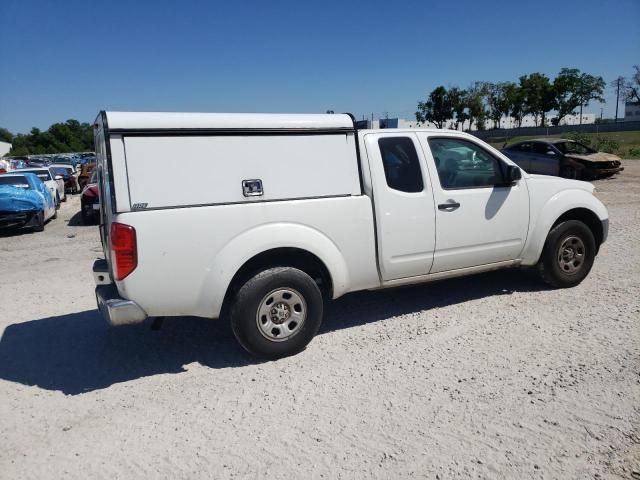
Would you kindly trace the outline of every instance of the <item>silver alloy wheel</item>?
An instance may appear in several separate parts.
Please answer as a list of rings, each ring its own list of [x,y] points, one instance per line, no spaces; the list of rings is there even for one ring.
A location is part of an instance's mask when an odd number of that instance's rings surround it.
[[[576,236],[567,236],[561,243],[558,253],[557,258],[560,269],[567,274],[575,274],[581,269],[584,263],[585,255],[585,247],[582,239]]]
[[[261,334],[270,341],[285,341],[297,333],[301,328],[306,318],[307,307],[304,299],[302,295],[294,289],[286,288],[279,288],[268,293],[262,300],[259,305],[256,317],[257,326]]]

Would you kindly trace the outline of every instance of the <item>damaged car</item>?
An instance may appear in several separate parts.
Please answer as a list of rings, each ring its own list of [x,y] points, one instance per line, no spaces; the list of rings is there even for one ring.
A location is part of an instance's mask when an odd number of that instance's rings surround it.
[[[49,190],[39,178],[34,173],[9,173],[0,175],[0,229],[17,229],[30,226],[35,231],[43,231],[45,223],[50,219],[56,218],[57,214],[53,198]]]
[[[53,164],[49,167],[54,171],[55,175],[60,175],[63,179],[66,193],[76,194],[80,192],[80,188],[78,180],[79,173],[76,170],[72,165],[60,164]]]
[[[528,173],[558,176],[566,178],[587,180],[608,177],[625,170],[622,166],[620,157],[612,154],[597,151],[581,143],[572,140],[559,138],[543,138],[516,142],[503,148],[502,153],[514,162]]]
[[[83,189],[81,195],[81,215],[84,223],[89,224],[94,223],[98,220],[100,208],[99,197],[99,191],[97,183],[97,171],[93,170],[90,179]]]

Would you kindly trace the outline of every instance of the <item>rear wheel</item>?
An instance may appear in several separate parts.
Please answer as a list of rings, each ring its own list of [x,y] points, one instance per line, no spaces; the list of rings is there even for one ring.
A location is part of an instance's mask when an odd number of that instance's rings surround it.
[[[60,197],[58,193],[56,193],[55,206],[56,209],[59,209],[61,204]]]
[[[252,355],[263,358],[272,359],[293,355],[303,350],[316,334],[322,322],[323,308],[322,294],[318,286],[311,277],[301,270],[289,267],[275,267],[263,271],[251,278],[238,290],[230,309],[231,326],[237,341]]]
[[[571,164],[563,164],[560,169],[560,176],[564,178],[581,180],[583,176],[583,169]]]
[[[592,268],[597,247],[593,233],[585,224],[577,220],[568,220],[557,225],[549,233],[542,254],[537,266],[540,276],[544,282],[556,288],[564,288],[576,286],[586,277]]]

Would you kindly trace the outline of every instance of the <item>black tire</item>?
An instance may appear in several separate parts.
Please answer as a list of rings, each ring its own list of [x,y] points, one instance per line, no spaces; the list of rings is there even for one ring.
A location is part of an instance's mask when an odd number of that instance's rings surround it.
[[[33,227],[33,231],[36,232],[40,232],[44,231],[45,226],[45,222],[44,220],[45,216],[44,211],[45,210],[38,212],[36,225]]]
[[[93,216],[90,211],[85,204],[81,204],[81,216],[84,224],[87,225],[93,223]]]
[[[54,214],[52,215],[51,220],[55,220],[58,216],[58,211],[56,210],[54,210]]]
[[[56,193],[55,206],[56,210],[60,208],[61,204],[60,199],[60,197],[58,193]]]
[[[320,289],[311,277],[301,270],[289,267],[274,267],[263,271],[250,278],[238,291],[230,307],[230,317],[231,327],[236,338],[245,350],[254,356],[266,359],[274,359],[293,355],[303,350],[316,334],[322,322],[323,310],[323,298]],[[261,307],[270,308],[273,304],[273,310],[285,303],[283,315],[287,315],[287,311],[291,312],[289,317],[284,319],[277,318],[271,323],[272,318],[267,319],[265,315],[259,316],[258,312]],[[284,300],[279,303],[273,302],[269,304],[269,296],[285,295],[289,289],[294,294],[293,306]],[[273,336],[279,329],[284,335],[283,339],[268,338],[269,332],[263,333],[267,329],[274,327],[270,331]],[[304,318],[297,324],[293,310],[304,312]],[[290,328],[294,330],[292,334],[283,333]],[[263,323],[267,327],[259,327],[258,322]],[[277,325],[275,321],[284,321]],[[294,303],[300,298],[302,302]]]
[[[580,180],[583,176],[582,170],[577,169],[574,165],[561,165],[559,176],[564,178],[571,179],[575,179]]]
[[[578,285],[589,273],[593,265],[597,249],[596,243],[593,233],[583,222],[576,220],[569,220],[556,225],[549,233],[542,254],[537,265],[538,273],[543,281],[554,288],[568,288]]]

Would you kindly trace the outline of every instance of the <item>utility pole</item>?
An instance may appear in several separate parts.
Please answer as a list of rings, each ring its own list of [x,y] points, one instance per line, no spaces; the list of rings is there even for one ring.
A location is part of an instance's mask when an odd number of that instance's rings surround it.
[[[619,75],[617,79],[617,82],[616,93],[617,91],[616,102],[615,121],[617,124],[618,118],[619,96],[620,90],[620,77]]]

